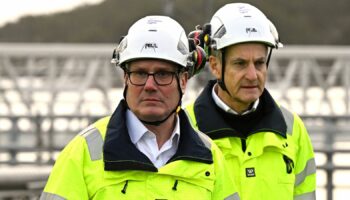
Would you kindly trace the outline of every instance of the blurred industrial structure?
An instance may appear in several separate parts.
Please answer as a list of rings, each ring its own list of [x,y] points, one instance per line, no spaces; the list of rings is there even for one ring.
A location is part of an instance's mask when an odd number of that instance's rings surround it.
[[[41,191],[59,151],[82,129],[101,116],[109,115],[122,97],[122,70],[116,69],[110,62],[114,45],[108,44],[12,44],[1,43],[0,48],[0,199],[36,199]],[[350,47],[318,46],[287,46],[274,52],[269,69],[269,79],[267,87],[281,104],[297,112],[303,119],[308,129],[316,151],[316,155],[318,186],[318,199],[341,199],[342,194],[350,195],[350,183],[344,180],[350,180]],[[210,77],[209,72],[205,70],[191,81],[184,98],[184,104],[194,98]]]

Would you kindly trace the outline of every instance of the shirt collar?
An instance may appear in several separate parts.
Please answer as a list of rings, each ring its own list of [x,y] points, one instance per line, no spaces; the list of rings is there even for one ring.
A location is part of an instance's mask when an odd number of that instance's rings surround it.
[[[150,132],[144,125],[136,116],[133,112],[128,109],[127,108],[126,115],[126,119],[127,127],[132,143],[134,144],[138,143],[141,138],[148,132]],[[178,146],[180,135],[180,131],[179,118],[177,114],[176,116],[176,124],[170,139],[171,140],[175,139],[176,146],[177,144]],[[177,137],[174,136],[177,135]]]
[[[158,170],[147,157],[140,151],[137,148],[132,142],[128,130],[126,120],[126,113],[128,109],[127,104],[124,99],[122,99],[113,113],[110,117],[107,127],[106,134],[104,141],[103,150],[104,170],[108,171],[129,170],[139,170],[157,172]],[[175,155],[168,161],[169,163],[178,160],[183,160],[192,161],[209,164],[213,164],[213,158],[212,153],[206,142],[199,135],[192,126],[184,110],[180,109],[178,113],[178,119],[179,127],[181,130],[181,136],[179,139],[179,147]]]
[[[237,115],[243,115],[248,114],[255,111],[257,109],[259,102],[259,98],[254,102],[251,108],[245,111],[241,114],[234,110],[221,100],[217,94],[216,95],[215,89],[217,86],[217,84],[216,83],[212,89],[212,96],[215,103],[218,107],[222,109],[226,112]]]

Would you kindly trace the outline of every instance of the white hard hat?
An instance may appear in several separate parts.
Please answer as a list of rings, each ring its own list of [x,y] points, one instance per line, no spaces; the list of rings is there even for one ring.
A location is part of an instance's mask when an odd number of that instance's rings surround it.
[[[116,50],[116,54],[112,60],[120,66],[132,60],[150,58],[155,59],[159,59],[172,62],[178,64],[184,68],[188,66],[189,48],[189,44],[186,33],[180,24],[171,18],[166,16],[147,16],[134,23],[129,29],[128,33],[120,43]]]
[[[260,10],[253,6],[249,4],[245,3],[232,3],[224,6],[217,11],[212,18],[210,23],[212,28],[212,37],[214,41],[214,46],[217,49],[221,49],[234,44],[250,42],[256,42],[263,43],[273,48],[276,48],[284,46],[279,41],[278,33],[275,27],[272,23]]]

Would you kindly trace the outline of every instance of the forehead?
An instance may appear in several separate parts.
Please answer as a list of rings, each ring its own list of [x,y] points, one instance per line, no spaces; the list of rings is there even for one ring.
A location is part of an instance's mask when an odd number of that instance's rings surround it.
[[[130,62],[129,64],[129,68],[134,70],[137,69],[141,69],[148,70],[146,69],[152,70],[156,69],[169,70],[176,69],[177,67],[178,66],[174,63],[158,59],[138,59],[140,60],[135,60]]]
[[[253,55],[255,57],[265,57],[267,54],[268,47],[265,45],[261,43],[240,43],[242,44],[237,44],[227,47],[226,51],[227,53],[227,55],[238,57],[252,56]]]

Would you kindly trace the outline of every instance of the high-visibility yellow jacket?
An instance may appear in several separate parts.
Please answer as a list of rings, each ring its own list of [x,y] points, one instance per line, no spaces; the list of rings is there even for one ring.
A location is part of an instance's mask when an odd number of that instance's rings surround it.
[[[306,129],[298,116],[277,105],[266,89],[260,98],[260,104],[265,106],[261,120],[253,124],[247,121],[250,130],[249,134],[243,135],[233,128],[234,121],[229,121],[223,118],[223,111],[220,111],[213,100],[211,94],[214,82],[210,82],[198,97],[195,102],[186,107],[186,112],[190,116],[192,125],[201,131],[211,137],[222,151],[231,175],[234,179],[238,188],[240,198],[244,200],[289,200],[293,199],[304,200],[311,200],[315,199],[316,178],[316,167],[314,157],[313,148]]]
[[[71,200],[86,199],[106,199],[110,200],[117,199],[140,199],[144,200],[167,199],[227,199],[238,200],[239,198],[236,188],[232,179],[228,178],[226,169],[223,163],[224,159],[220,150],[207,136],[194,130],[190,124],[183,110],[179,111],[180,125],[180,139],[178,149],[175,155],[168,161],[166,165],[158,169],[154,166],[150,160],[133,145],[128,134],[125,119],[126,103],[122,100],[113,115],[99,120],[76,136],[62,151],[54,166],[40,199],[55,200],[67,199]]]

